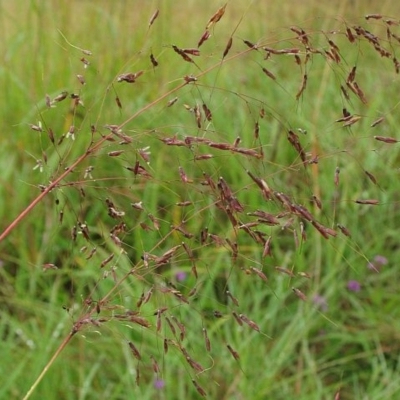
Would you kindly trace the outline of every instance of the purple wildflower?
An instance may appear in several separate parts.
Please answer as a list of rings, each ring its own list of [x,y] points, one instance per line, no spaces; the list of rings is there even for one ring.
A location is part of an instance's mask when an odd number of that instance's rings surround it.
[[[322,312],[326,312],[328,309],[328,305],[325,297],[318,294],[317,294],[313,296],[312,300],[315,306],[321,310]]]
[[[381,255],[376,255],[374,258],[375,263],[381,265],[379,266],[387,265],[388,263],[388,262],[387,258]]]
[[[361,286],[359,282],[355,280],[350,280],[347,284],[348,291],[349,290],[355,292],[359,292],[361,290]]]
[[[165,387],[165,383],[164,380],[160,379],[156,379],[154,382],[154,387],[159,390],[163,389]]]
[[[376,272],[379,272],[380,268],[385,265],[387,265],[388,261],[387,258],[381,255],[376,255],[374,258],[373,262],[368,262],[367,267],[368,269],[373,270]]]
[[[181,282],[185,280],[187,276],[186,272],[182,271],[180,271],[175,274],[175,279],[179,282]]]

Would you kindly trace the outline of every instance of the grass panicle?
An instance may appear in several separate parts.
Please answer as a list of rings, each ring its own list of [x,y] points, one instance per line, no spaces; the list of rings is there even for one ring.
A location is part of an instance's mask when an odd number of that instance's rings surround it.
[[[8,46],[3,71],[7,83],[6,129],[16,129],[4,146],[3,177],[0,294],[4,304],[1,323],[4,384],[0,385],[0,396],[11,398],[119,399],[134,395],[141,398],[325,398],[393,398],[399,394],[397,344],[397,275],[393,265],[398,254],[397,128],[400,19],[368,10],[360,17],[349,2],[338,1],[340,17],[325,9],[325,17],[310,17],[305,10],[321,11],[313,0],[297,17],[289,8],[284,21],[272,18],[274,26],[265,28],[262,2],[254,1],[244,6],[232,3],[178,6],[164,1],[158,8],[132,1],[140,10],[134,12],[123,3],[86,4],[64,7],[46,30],[37,29],[53,19],[54,5],[31,3],[24,30],[18,23],[15,7],[2,5]],[[30,69],[13,67],[16,56],[29,44],[36,63]],[[4,368],[20,359],[10,374]]]

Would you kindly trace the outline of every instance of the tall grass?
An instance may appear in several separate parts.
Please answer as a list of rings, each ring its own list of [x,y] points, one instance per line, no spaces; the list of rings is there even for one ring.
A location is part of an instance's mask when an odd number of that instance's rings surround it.
[[[146,4],[135,2],[68,2],[57,8],[52,3],[30,2],[25,16],[11,3],[1,3],[5,48],[2,82],[4,88],[3,131],[8,133],[2,150],[2,253],[1,284],[2,383],[0,391],[2,398],[121,399],[132,395],[142,398],[233,398],[238,399],[293,398],[307,399],[394,398],[399,393],[397,345],[397,274],[393,266],[397,256],[398,197],[397,172],[397,55],[400,35],[395,2],[386,2],[378,12],[367,2],[339,2],[327,9],[311,1],[302,7],[272,6],[266,9],[261,1],[220,4],[191,2]],[[210,37],[198,46],[208,24]],[[10,221],[19,222],[7,232]]]

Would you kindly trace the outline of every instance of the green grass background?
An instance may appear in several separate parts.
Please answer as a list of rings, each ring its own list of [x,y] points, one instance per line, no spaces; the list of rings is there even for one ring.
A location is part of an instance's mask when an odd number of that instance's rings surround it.
[[[96,139],[106,133],[105,124],[120,124],[183,82],[183,76],[210,70],[197,81],[162,99],[123,127],[135,141],[124,148],[108,141],[99,152],[88,158],[1,243],[0,398],[22,399],[85,308],[85,300],[90,294],[95,302],[116,286],[109,268],[115,264],[118,279],[135,267],[136,273],[126,279],[111,295],[101,314],[110,320],[98,326],[88,324],[70,341],[33,393],[31,399],[177,399],[200,398],[191,380],[195,379],[212,399],[332,399],[338,391],[341,399],[384,399],[400,397],[399,371],[398,242],[399,214],[398,147],[373,140],[374,135],[398,137],[398,78],[391,60],[380,56],[367,42],[351,44],[342,34],[346,27],[361,26],[379,36],[396,56],[400,43],[388,44],[383,21],[365,20],[364,14],[376,13],[400,19],[399,6],[396,1],[339,1],[267,2],[228,1],[224,17],[211,29],[212,37],[202,45],[197,67],[182,60],[170,47],[195,48],[211,15],[224,3],[209,1],[121,1],[1,2],[1,132],[0,217],[2,231],[40,191],[38,185],[46,185],[83,153],[91,141],[90,124],[97,127]],[[214,206],[215,194],[202,184],[204,171],[215,181],[222,175],[248,213],[260,208],[275,214],[283,211],[276,201],[266,202],[245,170],[265,179],[271,187],[310,209],[324,225],[335,228],[338,222],[351,230],[351,239],[341,234],[326,241],[311,227],[307,227],[307,241],[295,247],[291,228],[300,234],[297,218],[289,228],[260,227],[272,240],[272,258],[262,258],[262,250],[240,230],[238,260],[233,261],[229,246],[200,245],[199,232],[207,226],[210,233],[237,240],[226,214]],[[242,40],[277,48],[300,47],[290,26],[300,26],[311,36],[314,47],[328,50],[327,35],[339,46],[342,62],[338,65],[315,55],[307,66],[308,85],[301,99],[295,99],[303,75],[291,56],[275,56],[265,61],[263,52],[248,49]],[[163,338],[174,339],[164,319],[161,331],[156,333],[154,311],[164,306],[186,326],[185,349],[207,370],[197,376],[173,343],[164,353]],[[242,147],[264,149],[263,161],[202,146],[168,147],[159,139],[174,136],[182,140],[186,136],[204,136],[216,142],[232,143],[239,135]],[[199,277],[197,282],[191,273],[191,262],[182,250],[164,270],[145,269],[140,260],[144,252],[159,255],[184,241],[194,250]],[[123,239],[126,253],[121,255],[107,233],[117,223],[107,215],[106,197],[126,212],[127,232]],[[147,329],[120,321],[112,315],[134,308],[142,292],[156,287],[152,298],[140,311],[153,325]],[[307,133],[299,136],[305,151],[320,155],[319,165],[304,167],[286,137],[288,129],[306,129]],[[353,94],[349,103],[339,90],[353,66],[357,64],[357,80],[369,100],[365,106]],[[139,149],[149,146],[152,155],[148,169],[153,179],[136,178],[125,167],[135,165]],[[73,110],[69,99],[47,110],[44,95],[54,97],[64,90],[80,94],[85,106]],[[213,121],[198,128],[193,115],[183,107],[204,103],[213,111]],[[159,288],[171,283],[186,296],[196,284],[198,291],[187,306]],[[79,235],[75,243],[71,239],[71,230],[78,220],[89,224],[91,244]],[[342,116],[343,107],[363,118],[348,130],[334,121]],[[54,147],[45,131],[51,127],[57,139],[75,124],[76,140],[67,139]],[[245,314],[259,325],[261,333],[236,323],[231,310]],[[115,82],[119,73],[146,71],[134,84]],[[171,232],[171,225],[179,225],[183,219],[193,239]],[[366,267],[379,254],[389,262],[376,272]],[[140,222],[152,226],[148,213],[160,220],[160,229],[142,230]],[[380,206],[361,206],[354,203],[357,198],[379,199]],[[133,341],[143,354],[140,363],[131,353],[126,342]],[[220,59],[231,35],[234,43],[223,66]],[[267,284],[249,270],[252,266],[263,270],[269,279]],[[213,348],[209,353],[205,350],[202,328],[206,328]],[[309,202],[314,193],[323,201],[321,212]],[[184,184],[178,175],[180,165],[194,183]],[[297,287],[308,296],[305,303],[295,296],[290,288]],[[293,279],[274,270],[277,265],[294,271]],[[353,279],[362,285],[359,292],[350,291],[346,285]],[[194,162],[194,156],[212,152],[214,159]],[[117,257],[103,270],[100,264],[113,251]],[[149,30],[148,21],[158,7],[161,14]],[[263,75],[261,65],[276,74],[276,82]],[[238,308],[224,293],[227,287],[240,303]],[[40,134],[29,127],[40,120],[45,130]],[[134,211],[129,204],[142,201],[145,212]],[[228,343],[241,355],[237,362],[226,348]],[[260,141],[254,141],[254,123],[260,123]],[[94,165],[93,179],[84,178],[86,167]],[[43,272],[44,263],[55,263],[59,269]],[[159,362],[160,374],[153,373],[151,356]],[[319,307],[313,299],[322,295],[328,307]],[[335,167],[340,167],[340,185],[334,186]],[[382,115],[386,121],[372,129],[370,124]],[[85,258],[93,245],[99,250],[91,260]],[[159,67],[151,68],[150,52],[159,60]],[[110,158],[107,152],[123,149],[121,157]],[[43,172],[33,168],[46,155]],[[183,283],[175,279],[178,271],[188,274]],[[183,209],[175,204],[190,200],[194,205]],[[82,87],[75,75],[84,74],[87,83]],[[365,169],[376,177],[378,186],[369,181]],[[166,384],[161,390],[154,387],[157,378]],[[87,69],[80,60],[84,56],[92,63]],[[78,48],[92,50],[93,56],[85,56]],[[180,99],[170,108],[166,103],[176,96]],[[121,98],[122,110],[116,106],[115,96]],[[400,26],[391,29],[400,37]],[[240,221],[251,221],[245,212]],[[214,318],[214,311],[219,311],[223,318]],[[258,116],[262,107],[266,117]]]

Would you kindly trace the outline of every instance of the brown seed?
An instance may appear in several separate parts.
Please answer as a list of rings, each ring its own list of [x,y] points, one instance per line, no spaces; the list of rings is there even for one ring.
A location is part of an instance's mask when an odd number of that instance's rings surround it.
[[[227,290],[226,293],[227,295],[237,307],[239,307],[239,303],[236,297],[233,296],[230,291]]]
[[[211,121],[212,119],[212,114],[210,110],[206,104],[204,102],[202,106],[206,119],[208,120],[206,121]]]
[[[383,21],[386,21],[384,22],[390,26],[398,26],[400,23],[399,21],[390,19],[386,19]]]
[[[193,287],[188,294],[188,297],[190,297],[194,296],[197,292],[197,288],[195,287]],[[197,275],[196,278],[197,280]]]
[[[84,85],[86,84],[85,79],[83,75],[78,75],[80,74],[76,75],[77,78],[79,82],[83,85]]]
[[[343,94],[347,100],[351,100],[350,99],[349,95],[347,91],[342,84],[340,87]]]
[[[384,117],[380,117],[371,124],[371,127],[374,127],[383,122],[385,118]]]
[[[198,274],[197,269],[195,264],[193,264],[191,270],[191,271],[195,277],[197,281],[198,277]],[[194,294],[193,292],[192,296]]]
[[[303,292],[298,289],[293,287],[292,289],[293,291],[296,295],[298,297],[302,300],[305,301],[307,301],[307,297],[306,296]]]
[[[122,74],[117,77],[117,81],[120,82],[122,82],[135,83],[137,78],[143,75],[144,71],[139,71],[135,73],[128,73]]]
[[[190,183],[192,182],[187,176],[185,172],[181,166],[179,166],[179,174],[181,179],[183,183]]]
[[[75,226],[74,225],[71,231],[71,237],[73,241],[76,241],[77,235],[77,227]]]
[[[260,123],[256,122],[254,128],[254,136],[256,140],[259,138],[259,124]]]
[[[322,204],[320,200],[317,196],[313,195],[312,194],[312,199],[316,206],[320,209],[322,209]]]
[[[83,57],[79,60],[84,64],[84,68],[87,68],[90,64],[90,62],[85,58]]]
[[[296,100],[298,100],[301,96],[306,88],[307,84],[308,77],[307,74],[304,74],[303,77],[303,79],[300,87],[296,95]]]
[[[178,54],[187,62],[194,63],[193,59],[188,56],[183,50],[179,48],[175,45],[172,45],[173,50]]]
[[[55,141],[54,136],[53,130],[50,128],[48,128],[48,134],[50,141],[54,144]]]
[[[268,200],[272,199],[272,191],[264,180],[255,176],[250,172],[252,171],[246,170],[247,173],[256,184],[258,185],[262,192],[265,199]]]
[[[375,199],[358,199],[354,201],[358,204],[369,205],[377,205],[379,204],[379,200]]]
[[[248,317],[243,314],[239,314],[239,318],[244,322],[251,328],[256,331],[260,332],[260,329],[256,323],[248,318]]]
[[[59,268],[54,264],[52,263],[46,263],[42,265],[43,272],[44,271],[51,269],[55,269],[55,270]]]
[[[211,346],[209,338],[207,332],[206,328],[201,329],[203,330],[204,339],[205,341],[205,345],[207,352],[210,352],[211,350]]]
[[[120,151],[112,151],[108,153],[108,156],[112,157],[116,157],[122,154],[123,153],[125,152],[122,150],[118,150]]]
[[[182,49],[182,50],[184,53],[189,54],[195,56],[200,56],[200,50],[197,48],[184,48],[186,49]]]
[[[64,213],[62,209],[59,214],[59,219],[60,225],[63,221]]]
[[[150,358],[152,359],[152,365],[153,371],[157,374],[161,373],[160,372],[160,368],[157,362],[153,356],[151,354]]]
[[[235,360],[239,360],[240,357],[238,353],[234,350],[233,349],[228,343],[227,346],[227,347],[230,352],[235,359]]]
[[[178,97],[176,97],[168,101],[167,106],[168,107],[170,107],[178,101]],[[164,141],[168,139],[160,139]]]
[[[143,304],[149,303],[148,302],[150,299],[153,293],[153,287],[151,287],[144,296],[143,300]]]
[[[207,40],[208,40],[211,35],[210,34],[209,30],[207,29],[203,34],[200,39],[198,43],[198,47],[199,47]]]
[[[196,105],[193,109],[194,114],[198,129],[199,128],[201,128],[201,114],[200,109],[198,105]]]
[[[90,240],[89,233],[89,229],[87,225],[82,223],[78,222],[79,228],[81,232],[85,239],[89,241]]]
[[[248,47],[252,49],[256,49],[257,47],[257,45],[247,40],[243,40],[243,41]]]
[[[306,161],[306,154],[304,150],[301,145],[299,137],[296,133],[291,130],[289,130],[288,133],[288,139],[291,144],[298,153],[299,154],[301,159],[303,162],[304,164]]]
[[[129,319],[130,321],[135,323],[143,327],[148,328],[152,325],[144,318],[134,315],[133,315],[129,317]]]
[[[355,78],[357,66],[354,66],[350,72],[347,78],[346,82],[349,83],[353,82]]]
[[[211,26],[215,24],[220,21],[225,12],[225,9],[227,5],[227,2],[226,4],[218,9],[209,20],[206,26],[206,30],[209,30]]]
[[[156,327],[156,331],[159,332],[161,331],[161,325],[162,327],[161,318],[161,311],[159,310],[157,310],[157,314]]]
[[[270,78],[274,80],[276,80],[276,78],[274,74],[265,68],[263,67],[262,69],[265,74]]]
[[[305,242],[307,240],[307,236],[305,230],[304,224],[301,220],[299,224],[300,225],[300,229],[302,241]]]
[[[364,171],[368,178],[376,185],[378,185],[377,182],[376,177],[375,179],[374,175],[369,172],[365,170],[366,171]]]
[[[54,98],[52,102],[54,103],[56,102],[60,102],[66,99],[68,95],[68,92],[66,91],[64,91],[62,92]]]
[[[176,332],[175,328],[168,317],[166,316],[165,318],[174,336],[176,336]]]
[[[152,221],[154,229],[158,231],[160,230],[160,224],[159,220],[155,218],[152,214],[148,214],[149,219]],[[163,257],[166,255],[161,256]]]
[[[339,181],[340,169],[339,167],[336,167],[335,171],[334,182],[335,186],[338,186],[339,185]]]
[[[149,26],[148,24],[149,28],[154,22],[157,18],[159,14],[159,9],[157,9],[152,15],[149,21]]]
[[[41,126],[41,125],[40,121],[38,125],[30,124],[29,125],[31,129],[38,132],[42,132],[43,130]]]
[[[168,350],[168,340],[166,337],[164,340],[164,353],[167,354]]]
[[[197,155],[193,158],[197,161],[203,160],[207,160],[212,158],[215,157],[211,154],[200,154],[202,155]]]
[[[116,96],[115,99],[117,105],[121,110],[122,108],[122,104],[118,96]]]
[[[349,43],[353,43],[355,42],[355,38],[350,28],[347,27],[346,30],[346,35],[348,39],[351,42]]]
[[[267,256],[268,256],[272,257],[271,248],[271,242],[272,238],[271,236],[265,241],[264,246],[262,257],[265,258]]]
[[[201,230],[200,235],[200,241],[201,245],[203,245],[207,242],[208,234],[208,228],[205,228]]]
[[[241,326],[243,325],[243,321],[240,318],[238,314],[234,311],[233,310],[232,314],[234,317],[237,323]]]
[[[172,229],[176,230],[182,234],[183,234],[184,237],[189,239],[193,237],[194,235],[186,230],[181,226],[171,226]]]
[[[378,14],[367,14],[365,17],[366,20],[373,19],[382,19],[382,15]]]
[[[340,224],[337,224],[337,226],[344,235],[348,237],[351,237],[351,233],[350,232],[347,228]]]
[[[112,254],[109,256],[101,262],[100,268],[102,268],[106,265],[113,259],[115,255],[113,254]]]
[[[391,137],[378,136],[374,136],[374,139],[378,141],[380,141],[391,144],[397,143],[399,141],[395,138]]]
[[[131,341],[129,341],[128,344],[132,352],[136,359],[137,358],[140,362],[141,358],[141,355],[139,351]]]
[[[96,253],[97,249],[98,248],[94,247],[86,258],[86,260],[88,260],[93,257],[94,254]]]
[[[150,60],[154,68],[158,66],[159,64],[158,62],[152,53],[150,55]]]
[[[192,378],[192,382],[194,385],[199,394],[203,397],[206,397],[207,396],[205,390],[193,379]]]
[[[231,48],[233,40],[232,37],[230,37],[223,53],[222,59],[223,58],[225,58],[229,52]]]
[[[317,221],[314,220],[311,222],[314,227],[327,239],[330,237],[328,236],[333,236],[333,237],[337,236],[337,232],[334,230],[330,228],[324,226]]]
[[[192,262],[194,259],[193,253],[191,249],[189,247],[185,242],[182,242],[182,245],[185,251],[189,257],[189,258]]]
[[[265,274],[260,270],[254,267],[249,268],[264,281],[267,282],[268,282],[268,280]]]

